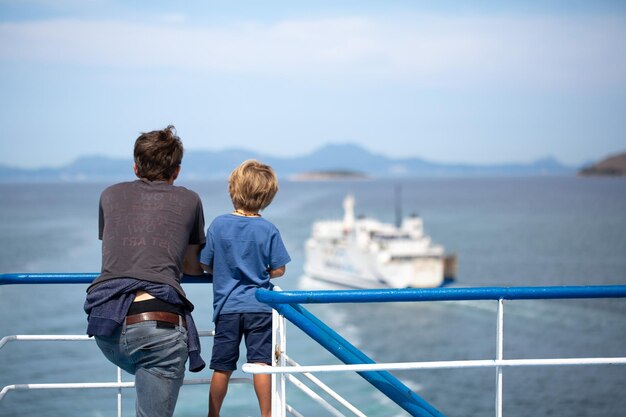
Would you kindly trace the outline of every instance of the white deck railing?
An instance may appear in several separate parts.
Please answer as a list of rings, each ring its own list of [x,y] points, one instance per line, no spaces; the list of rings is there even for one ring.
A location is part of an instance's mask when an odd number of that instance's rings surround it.
[[[117,389],[117,416],[122,417],[122,402],[123,398],[122,389],[134,388],[135,384],[134,381],[122,381],[122,368],[117,367],[117,377],[115,382],[92,382],[70,383],[39,383],[17,384],[7,385],[0,390],[0,402],[11,391],[46,390],[72,389],[76,390],[87,389]],[[68,341],[93,342],[96,340],[86,335],[9,335],[0,339],[0,349],[10,342],[45,342]],[[183,385],[191,385],[210,384],[210,379],[205,378],[185,379]],[[252,384],[251,378],[231,378],[230,382],[236,384],[242,383],[247,384]],[[199,331],[200,337],[214,337],[214,331]]]

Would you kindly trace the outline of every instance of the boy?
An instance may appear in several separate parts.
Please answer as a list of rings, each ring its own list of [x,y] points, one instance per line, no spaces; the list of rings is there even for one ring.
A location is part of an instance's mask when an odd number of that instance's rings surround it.
[[[231,213],[219,216],[213,220],[207,231],[207,242],[200,255],[200,262],[205,269],[213,272],[213,281],[215,336],[210,367],[213,371],[209,396],[209,417],[219,417],[221,407],[227,391],[229,379],[236,367],[239,355],[239,345],[243,335],[245,339],[248,363],[271,365],[272,316],[270,307],[256,300],[255,295],[257,288],[270,288],[270,279],[282,276],[285,271],[285,265],[291,260],[278,230],[273,224],[261,217],[260,211],[269,206],[278,190],[278,181],[272,168],[255,160],[247,160],[234,170],[229,177],[229,192],[235,211]],[[271,417],[271,375],[258,375],[252,377],[262,417]]]

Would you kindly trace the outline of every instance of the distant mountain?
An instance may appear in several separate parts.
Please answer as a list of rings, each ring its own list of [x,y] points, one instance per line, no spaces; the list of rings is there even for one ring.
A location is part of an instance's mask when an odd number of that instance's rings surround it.
[[[78,159],[66,166],[58,168],[25,169],[0,165],[0,182],[50,182],[65,181],[69,182],[74,181],[101,181],[121,180],[133,175],[133,163],[132,159],[117,159],[99,156],[85,156]]]
[[[615,155],[612,155],[594,164],[585,167],[579,171],[579,175],[584,176],[626,176],[626,152]]]
[[[242,161],[249,158],[255,158],[271,165],[282,178],[297,178],[304,173],[345,172],[355,172],[371,178],[449,176],[574,175],[578,168],[564,165],[553,158],[545,158],[529,163],[518,163],[487,165],[457,164],[438,163],[415,157],[393,158],[371,152],[357,145],[351,144],[335,144],[322,147],[307,155],[288,158],[273,157],[242,149],[233,149],[214,151],[186,150],[180,178],[189,180],[226,178],[234,168]],[[114,181],[134,178],[132,158],[118,159],[99,156],[85,156],[63,167],[58,168],[24,169],[0,165],[0,182],[81,181]]]

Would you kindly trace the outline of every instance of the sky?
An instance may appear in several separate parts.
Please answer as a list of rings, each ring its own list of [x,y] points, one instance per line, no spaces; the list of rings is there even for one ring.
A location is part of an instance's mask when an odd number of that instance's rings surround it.
[[[578,166],[626,150],[626,1],[551,0],[501,1],[412,0],[214,1],[0,0],[0,165],[26,168],[63,166],[82,156],[130,157],[138,134],[174,124],[187,150],[245,149],[280,157],[301,156],[328,144],[352,143],[388,157],[420,157],[434,162],[484,164],[531,161],[550,156],[565,164]]]

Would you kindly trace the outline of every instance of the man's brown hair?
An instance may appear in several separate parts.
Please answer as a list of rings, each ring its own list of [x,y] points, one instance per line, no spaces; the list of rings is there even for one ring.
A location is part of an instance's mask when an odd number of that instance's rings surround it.
[[[234,208],[253,212],[257,212],[266,208],[272,201],[278,190],[278,180],[273,170],[270,166],[255,160],[251,159],[245,161],[233,170],[229,178],[229,192]]]
[[[175,128],[172,124],[161,130],[157,130],[141,134],[136,140],[134,148],[134,159],[138,177],[147,179],[151,181],[158,180],[163,180],[167,181],[173,177],[177,169],[181,164],[184,150],[181,140],[176,134]]]

